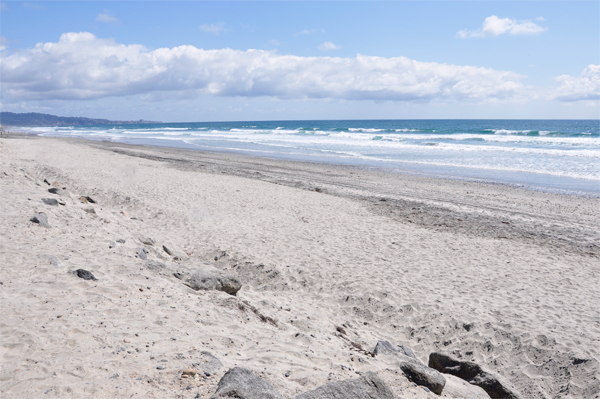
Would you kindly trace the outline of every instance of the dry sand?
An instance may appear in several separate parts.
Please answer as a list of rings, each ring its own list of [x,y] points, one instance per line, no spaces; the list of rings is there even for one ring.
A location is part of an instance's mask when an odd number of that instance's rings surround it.
[[[357,168],[253,158],[243,156],[63,139],[13,137],[0,140],[0,249],[2,254],[0,274],[2,363],[0,387],[2,398],[74,397],[119,397],[180,398],[210,397],[224,371],[236,365],[249,368],[276,387],[287,398],[332,381],[351,378],[364,371],[376,371],[400,398],[437,398],[407,380],[394,365],[368,355],[379,339],[410,346],[423,363],[434,350],[475,362],[508,381],[525,398],[597,398],[600,394],[600,252],[599,241],[600,202],[599,198],[560,195],[491,184],[437,179]],[[235,297],[220,291],[192,291],[171,273],[196,268],[234,274],[244,285]],[[181,378],[181,371],[194,364],[208,374],[197,378]],[[91,271],[98,280],[84,280],[69,272],[82,268]],[[50,229],[29,221],[38,212],[47,214]],[[67,188],[52,195],[45,180]],[[53,206],[43,203],[41,198],[55,198],[65,204]],[[174,259],[163,250],[163,244],[175,250],[181,259]],[[147,251],[147,261],[137,256],[140,247]],[[80,196],[90,196],[96,203],[82,203]],[[152,237],[154,245],[142,244]]]

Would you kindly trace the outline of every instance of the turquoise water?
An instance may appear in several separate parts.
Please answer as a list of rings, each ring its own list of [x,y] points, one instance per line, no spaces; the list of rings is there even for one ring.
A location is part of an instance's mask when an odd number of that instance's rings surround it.
[[[129,143],[225,152],[238,152],[255,156],[369,166],[430,175],[524,185],[542,189],[600,193],[600,121],[596,120],[355,120],[351,121],[277,121],[255,122],[176,123],[79,127],[39,127],[26,129],[44,136],[66,136]]]

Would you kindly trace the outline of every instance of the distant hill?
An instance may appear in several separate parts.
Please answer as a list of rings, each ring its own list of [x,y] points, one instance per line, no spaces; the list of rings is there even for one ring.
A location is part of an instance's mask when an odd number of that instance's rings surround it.
[[[0,125],[7,126],[80,126],[103,125],[137,124],[156,123],[162,123],[160,122],[140,120],[132,121],[113,121],[105,119],[95,119],[83,117],[64,117],[47,114],[37,113],[24,113],[0,112]]]

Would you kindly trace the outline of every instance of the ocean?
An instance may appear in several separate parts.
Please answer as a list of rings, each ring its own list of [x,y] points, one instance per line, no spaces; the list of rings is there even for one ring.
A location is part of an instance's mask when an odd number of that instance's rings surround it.
[[[23,130],[45,136],[79,137],[89,139],[169,147],[177,147],[207,151],[230,152],[272,158],[366,166],[394,171],[449,178],[475,180],[524,186],[533,189],[600,195],[600,120],[332,120],[325,121],[210,122],[110,125],[78,127],[30,127]]]

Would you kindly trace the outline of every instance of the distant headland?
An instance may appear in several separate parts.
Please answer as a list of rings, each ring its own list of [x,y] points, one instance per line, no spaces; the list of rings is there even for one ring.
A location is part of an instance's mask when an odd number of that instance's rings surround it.
[[[105,125],[141,124],[162,123],[157,121],[136,120],[122,121],[115,121],[104,119],[96,119],[84,117],[64,117],[47,114],[37,113],[24,113],[0,112],[0,124],[7,126],[82,126]]]

